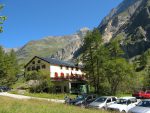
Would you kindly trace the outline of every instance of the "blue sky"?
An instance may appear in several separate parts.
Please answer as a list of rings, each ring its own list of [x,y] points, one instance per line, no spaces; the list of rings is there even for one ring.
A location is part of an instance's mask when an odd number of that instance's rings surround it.
[[[0,15],[5,15],[9,18],[8,19],[4,24],[4,32],[0,34],[0,45],[1,45],[8,48],[20,47],[27,43],[29,41],[33,40],[37,40],[47,36],[56,36],[72,34],[76,32],[78,30],[83,27],[88,27],[91,29],[98,26],[102,19],[109,13],[111,9],[117,6],[122,0],[0,0],[0,4],[1,3],[5,5],[4,9],[0,12]]]

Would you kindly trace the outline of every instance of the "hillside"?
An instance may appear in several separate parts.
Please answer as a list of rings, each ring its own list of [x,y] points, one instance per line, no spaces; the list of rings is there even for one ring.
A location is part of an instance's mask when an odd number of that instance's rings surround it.
[[[50,56],[56,57],[60,59],[64,59],[68,60],[72,58],[74,55],[73,53],[79,48],[82,42],[82,40],[85,35],[89,30],[88,28],[82,28],[76,33],[72,35],[60,36],[51,36],[38,40],[28,42],[28,43],[21,48],[15,53],[17,53],[17,57],[19,61],[19,63],[25,63],[30,60],[33,56],[50,57],[52,57]],[[62,53],[63,51],[63,55]]]
[[[109,15],[105,17],[101,23],[98,28],[102,32],[104,41],[107,42],[114,38],[118,35],[122,35],[123,36],[122,43],[121,42],[122,47],[126,53],[126,57],[129,58],[131,58],[137,55],[140,55],[146,51],[150,48],[150,25],[150,0],[124,0],[119,6],[111,11]]]

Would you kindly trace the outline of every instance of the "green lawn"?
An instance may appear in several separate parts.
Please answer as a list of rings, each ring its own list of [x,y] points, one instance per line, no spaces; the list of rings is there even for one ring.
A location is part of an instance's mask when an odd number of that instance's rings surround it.
[[[64,98],[66,95],[70,97],[71,98],[75,98],[76,96],[77,95],[67,94],[55,94],[41,93],[25,93],[24,95],[28,96],[37,97],[43,98],[56,99],[64,99]]]
[[[106,111],[97,110],[93,110],[85,109],[73,106],[62,104],[54,103],[46,101],[32,100],[18,100],[6,97],[0,97],[0,113],[110,113]]]

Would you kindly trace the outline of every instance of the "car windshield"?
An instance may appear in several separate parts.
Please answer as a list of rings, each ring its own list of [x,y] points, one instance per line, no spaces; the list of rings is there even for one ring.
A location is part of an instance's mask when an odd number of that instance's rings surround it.
[[[95,102],[105,102],[107,98],[103,97],[101,97],[97,99],[96,98]]]
[[[114,103],[121,104],[127,104],[127,100],[125,99],[116,99],[118,100]]]
[[[150,107],[150,101],[142,101],[136,106],[145,107]]]
[[[82,100],[86,98],[86,96],[82,95],[80,95],[76,97],[76,100]]]

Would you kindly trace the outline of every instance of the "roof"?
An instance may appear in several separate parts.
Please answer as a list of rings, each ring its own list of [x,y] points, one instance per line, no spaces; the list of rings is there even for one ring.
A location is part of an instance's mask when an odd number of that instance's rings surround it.
[[[125,100],[131,99],[135,99],[135,97],[121,97],[117,99],[127,99]]]
[[[55,65],[65,66],[72,67],[77,67],[81,68],[81,67],[76,65],[73,63],[65,61],[60,60],[53,58],[45,58],[37,56],[33,57],[25,66],[26,67],[34,58],[38,58],[50,64]]]

